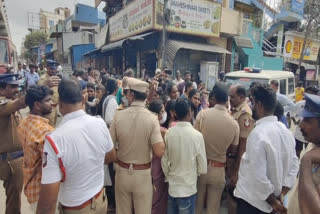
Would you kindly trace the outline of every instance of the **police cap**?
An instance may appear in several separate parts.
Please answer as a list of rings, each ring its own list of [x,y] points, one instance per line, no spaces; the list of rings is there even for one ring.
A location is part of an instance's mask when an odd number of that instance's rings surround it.
[[[304,95],[306,103],[304,108],[299,114],[299,116],[306,118],[319,118],[320,116],[320,96],[316,95],[309,94],[305,93]]]
[[[19,80],[18,78],[18,74],[0,74],[0,83],[4,83],[12,85],[19,85],[23,83],[23,80]]]
[[[123,89],[129,89],[139,92],[146,93],[149,86],[149,84],[148,83],[138,79],[129,77],[127,79],[127,86]]]
[[[57,62],[53,60],[47,59],[46,62],[47,67],[51,67],[49,68],[56,70],[58,65],[58,63]]]

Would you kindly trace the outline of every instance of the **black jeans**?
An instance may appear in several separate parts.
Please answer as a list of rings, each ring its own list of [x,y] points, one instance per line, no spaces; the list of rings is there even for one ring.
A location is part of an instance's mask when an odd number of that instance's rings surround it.
[[[239,198],[236,198],[237,202],[237,214],[269,214],[267,213],[266,213],[258,209],[250,204],[244,200]]]

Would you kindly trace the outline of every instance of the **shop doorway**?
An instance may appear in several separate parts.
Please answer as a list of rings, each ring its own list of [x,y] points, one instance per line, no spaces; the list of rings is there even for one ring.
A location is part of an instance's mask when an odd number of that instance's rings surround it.
[[[145,68],[145,76],[152,77],[155,75],[155,71],[157,68],[157,56],[155,51],[151,52],[146,52],[142,53],[141,58],[141,68]]]

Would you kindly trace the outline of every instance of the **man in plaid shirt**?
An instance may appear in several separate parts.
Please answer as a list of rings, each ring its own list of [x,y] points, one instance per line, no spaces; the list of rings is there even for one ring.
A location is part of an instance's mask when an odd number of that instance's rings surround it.
[[[26,196],[32,210],[36,212],[37,203],[39,199],[40,188],[41,184],[42,170],[42,156],[43,152],[44,140],[45,135],[52,131],[53,131],[53,127],[49,125],[49,120],[43,117],[46,115],[51,113],[52,109],[52,102],[51,98],[53,91],[46,86],[35,85],[30,87],[27,91],[26,97],[25,101],[30,109],[30,113],[20,124],[18,128],[19,136],[23,147],[24,153],[23,169],[24,181],[24,192]]]

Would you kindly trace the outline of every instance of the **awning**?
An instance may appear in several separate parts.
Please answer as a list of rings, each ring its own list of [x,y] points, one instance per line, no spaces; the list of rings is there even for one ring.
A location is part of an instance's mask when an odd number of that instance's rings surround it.
[[[57,38],[62,36],[64,34],[61,32],[52,32],[49,37],[52,38]]]
[[[125,42],[129,40],[132,41],[138,40],[142,40],[147,36],[152,34],[155,32],[151,32],[143,34],[135,36],[134,36],[121,40],[105,45],[102,47],[101,52],[105,52],[110,51],[116,49],[122,48],[122,47],[124,43]]]
[[[85,56],[97,53],[101,50],[99,49],[96,49],[92,50],[81,55]]]
[[[173,40],[169,40],[168,43],[168,49],[167,47],[168,57],[173,60],[180,49],[188,49],[193,50],[210,52],[214,53],[231,54],[228,50],[225,49],[214,45],[208,44],[194,43],[190,42]]]
[[[105,52],[110,51],[115,49],[119,49],[122,48],[123,43],[127,40],[125,39],[115,42],[105,45],[101,48],[101,52]]]
[[[303,62],[302,61],[301,66],[302,66],[307,70],[317,70],[317,65],[315,64],[311,64]],[[299,65],[299,60],[293,58],[289,58],[285,57],[284,60],[287,63],[291,63],[297,65]]]

